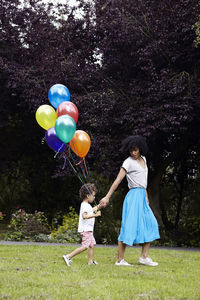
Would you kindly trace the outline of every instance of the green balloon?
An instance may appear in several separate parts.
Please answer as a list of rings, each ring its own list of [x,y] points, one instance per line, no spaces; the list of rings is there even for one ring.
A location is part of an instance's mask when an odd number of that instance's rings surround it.
[[[73,118],[67,115],[62,115],[56,120],[55,127],[56,136],[62,141],[65,143],[68,143],[73,137],[75,133],[76,129],[76,124]]]

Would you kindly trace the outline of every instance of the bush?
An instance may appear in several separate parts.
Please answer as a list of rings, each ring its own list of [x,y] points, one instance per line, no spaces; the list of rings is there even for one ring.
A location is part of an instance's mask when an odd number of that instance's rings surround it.
[[[185,235],[186,239],[186,242],[188,246],[193,247],[200,247],[200,217],[190,217],[189,216],[183,225],[183,231]]]
[[[100,218],[96,218],[95,223],[94,235],[97,243],[100,244],[116,244],[120,229],[121,221],[118,221],[114,220],[113,215],[113,211],[112,202],[108,207],[102,210],[102,214]]]
[[[169,230],[167,230],[163,227],[159,227],[160,235],[160,239],[154,241],[154,245],[159,246],[180,247],[200,247],[200,218],[198,217],[192,216],[194,217],[189,217],[184,221],[180,222],[179,227],[177,228],[173,228]]]
[[[161,246],[172,247],[176,247],[178,246],[177,239],[175,237],[174,231],[167,231],[164,226],[159,226],[160,239],[153,241],[152,244],[154,246]]]
[[[62,225],[58,225],[58,228],[53,230],[52,229],[51,235],[52,241],[55,241],[64,243],[68,242],[69,243],[79,243],[81,240],[80,234],[77,231],[78,227],[79,217],[74,208],[73,207],[69,207],[69,211],[68,214],[64,215],[63,218]]]
[[[0,211],[0,221],[3,221],[5,214],[4,213]]]
[[[13,230],[11,233],[8,233],[7,238],[9,240],[15,240],[20,241],[18,240],[28,239],[35,240],[38,234],[49,234],[50,230],[47,219],[43,212],[37,212],[37,211],[33,214],[26,213],[23,209],[19,209],[14,213],[12,214],[9,227]]]

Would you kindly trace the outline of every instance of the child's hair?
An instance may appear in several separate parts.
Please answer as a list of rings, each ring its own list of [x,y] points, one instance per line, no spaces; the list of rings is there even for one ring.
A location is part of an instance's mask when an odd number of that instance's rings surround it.
[[[136,135],[134,136],[130,136],[123,140],[122,144],[121,151],[129,155],[131,150],[136,147],[139,148],[140,154],[145,156],[147,153],[148,149],[147,145],[146,140],[145,138],[141,136]]]
[[[89,183],[82,185],[79,192],[80,198],[81,200],[85,199],[87,195],[91,195],[93,191],[94,192],[97,193],[97,189],[94,184],[90,183]]]

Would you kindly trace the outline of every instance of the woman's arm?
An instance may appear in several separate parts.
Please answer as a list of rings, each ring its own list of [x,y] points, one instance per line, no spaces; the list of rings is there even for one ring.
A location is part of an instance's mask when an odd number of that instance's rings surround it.
[[[114,192],[118,187],[121,182],[125,176],[126,174],[126,172],[124,168],[121,168],[115,180],[111,186],[106,196],[100,200],[100,204],[99,202],[100,207],[106,207],[108,205],[110,198]]]

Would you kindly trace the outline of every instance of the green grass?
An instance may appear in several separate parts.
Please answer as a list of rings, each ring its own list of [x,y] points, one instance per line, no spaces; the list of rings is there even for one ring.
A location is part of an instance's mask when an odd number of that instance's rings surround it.
[[[96,266],[87,266],[87,252],[82,253],[74,258],[71,267],[67,267],[62,259],[62,255],[67,253],[76,247],[71,246],[51,245],[47,246],[33,245],[0,245],[0,299],[99,299],[103,300],[110,299],[189,299],[200,299],[200,252],[167,250],[159,249],[151,249],[150,254],[152,258],[159,262],[159,266],[155,267],[139,266],[137,262],[140,252],[140,248],[127,248],[126,253],[126,260],[134,265],[131,267],[122,267],[114,266],[117,253],[117,248],[103,248],[97,247],[95,250],[95,259],[100,263]]]

